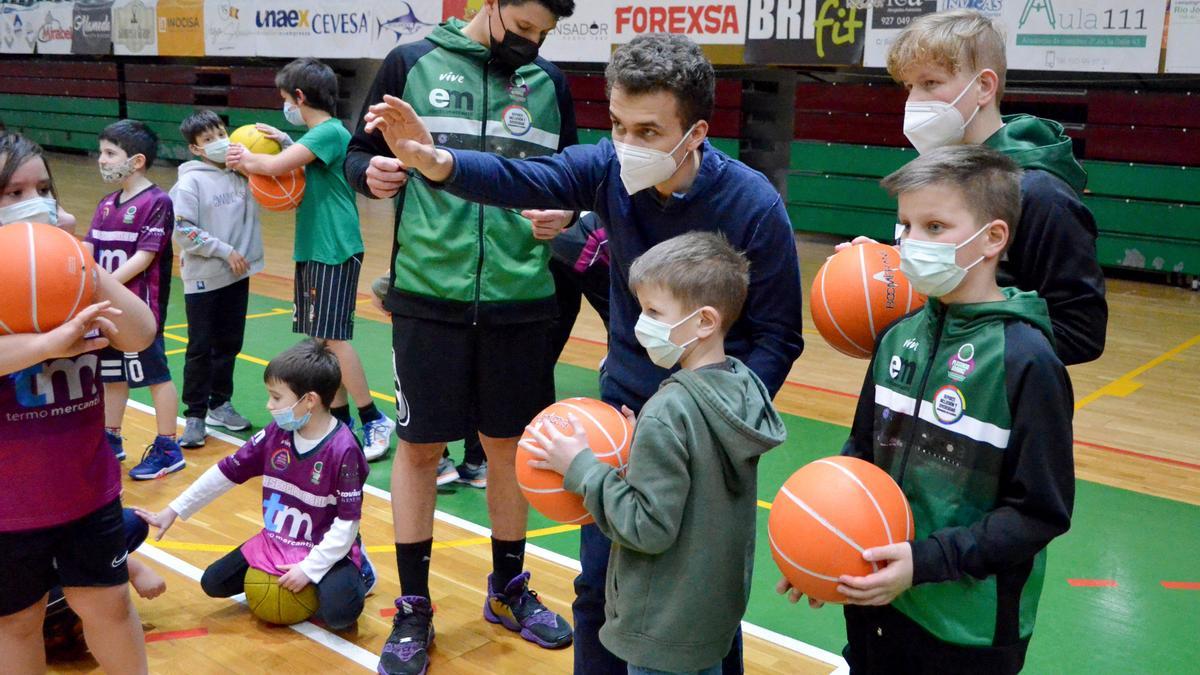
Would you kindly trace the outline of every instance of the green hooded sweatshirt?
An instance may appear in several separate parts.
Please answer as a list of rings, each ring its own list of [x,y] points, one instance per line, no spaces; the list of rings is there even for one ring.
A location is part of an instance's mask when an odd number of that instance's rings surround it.
[[[1037,169],[1049,172],[1064,181],[1078,194],[1082,194],[1087,181],[1087,173],[1074,157],[1071,140],[1064,132],[1063,126],[1056,121],[1039,118],[1025,114],[1002,115],[1003,126],[984,142],[984,144],[1007,155],[1023,169]]]
[[[553,279],[548,269],[549,245],[534,238],[529,222],[517,210],[483,206],[432,188],[418,172],[410,172],[408,183],[396,198],[396,222],[387,309],[397,315],[454,323],[505,324],[549,320],[557,315]],[[426,39],[397,47],[387,56],[366,99],[366,104],[383,100],[387,93],[407,101],[423,120],[437,145],[447,148],[485,151],[516,160],[548,156],[578,142],[572,101],[564,73],[541,57],[513,72],[493,61],[491,50],[462,33],[466,23],[454,18],[438,26]],[[367,134],[361,122],[349,145],[345,168],[348,181],[360,193],[371,196],[365,176],[372,155],[393,156],[380,134]]]
[[[606,621],[600,632],[601,643],[617,656],[638,667],[672,671],[698,670],[718,664],[728,651],[748,602],[754,552],[757,499],[757,468],[759,456],[783,442],[787,433],[763,383],[741,362],[729,356],[724,364],[673,373],[646,403],[637,421],[626,475],[596,459],[590,451],[579,453],[567,471],[563,486],[581,496],[600,529],[613,541],[606,583]]]
[[[894,600],[891,606],[942,641],[971,648],[1026,644],[1032,632],[1045,572],[1047,544],[1069,528],[1073,502],[1072,393],[1066,370],[1052,349],[1052,332],[1045,302],[1034,293],[1004,287],[1004,301],[947,305],[932,297],[922,309],[895,323],[880,337],[843,454],[865,459],[888,471],[906,494],[914,516],[913,586]]]

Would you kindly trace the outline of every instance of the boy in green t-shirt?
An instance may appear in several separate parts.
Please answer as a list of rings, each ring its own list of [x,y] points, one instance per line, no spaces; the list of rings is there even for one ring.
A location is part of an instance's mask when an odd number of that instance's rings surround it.
[[[304,196],[296,212],[294,304],[293,331],[325,341],[340,363],[343,381],[331,412],[348,426],[352,424],[346,393],[356,403],[363,426],[363,446],[368,460],[386,455],[395,423],[379,412],[372,401],[361,360],[351,344],[358,280],[364,252],[355,197],[342,171],[351,135],[334,115],[337,97],[337,78],[331,67],[308,57],[294,60],[277,73],[276,84],[284,101],[283,115],[291,124],[307,126],[308,131],[295,143],[283,132],[266,133],[287,147],[277,155],[249,153],[242,145],[230,145],[225,164],[248,174],[279,176],[304,167],[306,184]]]

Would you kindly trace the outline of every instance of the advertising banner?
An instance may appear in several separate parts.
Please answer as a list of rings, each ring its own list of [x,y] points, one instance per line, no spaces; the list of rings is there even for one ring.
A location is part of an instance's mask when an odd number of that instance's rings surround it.
[[[1159,0],[1004,0],[1002,19],[1008,36],[1007,51],[1009,69],[1078,71],[1091,72],[1105,71],[1141,73],[1157,73],[1167,4]]]
[[[0,8],[0,53],[13,54],[33,54],[37,43],[38,15],[33,8],[24,8],[11,5],[5,5]]]
[[[201,56],[205,55],[204,26],[204,0],[158,0],[157,11],[158,53],[163,56]]]
[[[860,0],[750,0],[746,39],[745,62],[752,64],[818,65],[856,65],[862,62],[866,33],[867,10],[862,8],[865,3]]]
[[[84,4],[76,3],[73,12],[73,29],[72,54],[110,54],[112,47],[112,0],[104,2]]]
[[[748,0],[617,0],[614,8],[612,42],[618,44],[628,43],[638,35],[648,33],[669,33],[685,35],[697,44],[708,45],[743,45],[746,38],[745,32]]]
[[[113,47],[115,55],[158,55],[158,34],[155,8],[157,0],[116,0],[112,7]]]
[[[74,6],[74,2],[43,2],[34,6],[33,10],[37,23],[37,44],[36,49],[38,54],[70,54],[73,37],[72,23]]]
[[[418,41],[429,35],[441,21],[443,8],[441,0],[375,0],[372,13],[368,18],[370,38],[366,56],[377,59],[382,59],[393,49],[398,46]]]
[[[561,19],[555,29],[550,32],[540,50],[540,54],[551,61],[599,63],[607,62],[611,54],[611,48],[614,38],[615,1],[611,0],[592,0],[577,3],[574,14],[568,18]]]
[[[1171,8],[1166,49],[1165,71],[1169,73],[1200,73],[1200,0],[1171,0]]]
[[[938,11],[938,0],[883,0],[879,6],[872,6],[868,13],[863,66],[869,67],[885,67],[888,50],[900,31],[909,25],[915,18]]]

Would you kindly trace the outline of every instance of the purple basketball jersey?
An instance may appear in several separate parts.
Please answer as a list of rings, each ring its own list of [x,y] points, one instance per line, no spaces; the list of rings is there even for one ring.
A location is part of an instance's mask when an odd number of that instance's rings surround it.
[[[342,423],[320,444],[301,458],[293,446],[293,434],[282,430],[273,423],[255,435],[234,454],[221,460],[218,467],[229,480],[240,484],[256,476],[262,476],[264,529],[240,547],[250,566],[273,575],[283,575],[278,565],[295,564],[305,559],[313,547],[321,542],[336,518],[355,521],[361,520],[362,490],[368,471],[366,459],[352,432]],[[349,552],[352,562],[361,567],[361,551],[357,541]]]
[[[159,326],[163,325],[169,296],[172,261],[171,237],[174,225],[173,205],[168,194],[156,186],[151,186],[125,202],[120,202],[121,190],[110,194],[100,201],[85,240],[93,245],[95,260],[111,274],[140,250],[155,253],[155,258],[144,271],[130,279],[126,287],[141,299],[152,309]]]

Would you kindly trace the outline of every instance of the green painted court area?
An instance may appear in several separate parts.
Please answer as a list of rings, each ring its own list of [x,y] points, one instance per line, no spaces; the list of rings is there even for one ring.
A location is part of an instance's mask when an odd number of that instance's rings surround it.
[[[1046,582],[1026,673],[1094,672],[1195,673],[1200,662],[1200,590],[1167,589],[1162,582],[1200,582],[1200,507],[1079,480],[1072,531],[1051,545]],[[833,652],[840,652],[844,639],[841,612],[832,606],[813,611],[804,604],[793,606],[772,592],[779,575],[767,547],[765,532],[768,510],[760,509],[757,567],[747,621]],[[790,440],[763,458],[759,475],[759,498],[769,502],[792,471],[811,460],[837,453],[848,432],[846,428],[785,414]],[[249,320],[244,354],[266,360],[299,339],[291,333],[290,304],[252,295],[250,314],[283,310],[287,313]],[[392,395],[390,325],[360,319],[354,340],[374,391]],[[258,427],[268,422],[261,365],[239,359],[234,405]],[[484,526],[488,525],[483,491],[463,486],[446,488],[439,497],[438,509]],[[559,396],[596,396],[598,389],[595,371],[559,364],[556,372]],[[578,533],[569,532],[534,538],[530,543],[577,559]],[[183,296],[177,279],[173,289],[168,325],[185,323]],[[371,464],[370,484],[387,490],[391,460]],[[183,353],[169,356],[176,384],[182,386]],[[554,525],[536,513],[531,513],[530,530]],[[167,351],[184,348],[184,343],[167,338]],[[140,389],[133,398],[149,404],[148,392]],[[393,412],[390,402],[377,401],[386,412]],[[187,336],[184,328],[166,331],[177,336]],[[461,462],[461,442],[451,452]]]

